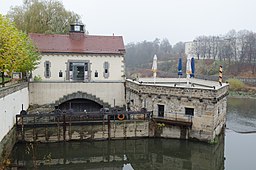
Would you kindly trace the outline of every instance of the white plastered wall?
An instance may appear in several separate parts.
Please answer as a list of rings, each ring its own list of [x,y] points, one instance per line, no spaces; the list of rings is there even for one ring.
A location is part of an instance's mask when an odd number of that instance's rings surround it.
[[[43,81],[69,81],[66,73],[68,60],[87,61],[89,61],[90,65],[89,68],[91,80],[89,81],[123,81],[123,83],[125,79],[124,74],[125,74],[124,69],[124,56],[122,55],[116,55],[90,54],[42,54],[41,57],[40,63],[37,67],[33,72],[33,77],[35,76],[39,76],[41,77]],[[50,61],[51,65],[50,70],[51,74],[50,78],[45,78],[44,74],[45,70],[44,63],[46,61]],[[108,62],[109,64],[109,76],[108,78],[104,78],[103,74],[104,70],[104,62]],[[60,69],[63,73],[63,77],[59,77],[59,75]],[[96,70],[98,73],[98,77],[93,76]]]
[[[16,114],[19,114],[22,108],[22,103],[23,105],[23,109],[26,110],[27,110],[29,103],[29,97],[28,88],[24,88],[20,90],[6,96],[2,98],[0,98],[0,121],[1,119],[0,128],[0,142],[3,138],[9,131],[14,125],[16,120]]]

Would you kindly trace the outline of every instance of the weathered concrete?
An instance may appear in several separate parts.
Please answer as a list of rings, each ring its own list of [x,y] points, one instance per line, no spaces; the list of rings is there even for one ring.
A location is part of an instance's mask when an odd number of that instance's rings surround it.
[[[15,127],[11,129],[5,136],[0,143],[0,165],[3,161],[4,160],[8,159],[8,157],[10,154],[13,148],[13,147],[17,141],[16,138],[16,131]]]
[[[67,125],[65,133],[63,133],[63,126],[51,127],[47,127],[47,126],[39,128],[23,128],[23,130],[17,132],[17,140],[21,141],[34,142],[56,142],[60,141],[81,140],[95,140],[118,139],[134,138],[145,137],[149,137],[149,121],[145,120],[135,120],[133,121],[129,120],[125,120],[121,121],[117,120],[115,121],[111,121],[109,130],[107,122],[103,123],[82,125],[73,125],[71,124]]]
[[[30,105],[35,105],[39,106],[46,105],[53,105],[51,106],[57,105],[68,100],[76,98],[88,99],[96,102],[104,106],[108,106],[115,107],[113,106],[123,107],[125,104],[125,91],[124,82],[92,82],[88,83],[78,82],[74,83],[70,82],[33,82],[29,84],[29,91]]]
[[[164,112],[162,118],[171,121],[167,127],[166,122],[161,127],[162,131],[158,135],[162,137],[181,138],[193,138],[204,141],[212,141],[218,135],[219,135],[226,122],[226,105],[227,101],[226,97],[228,94],[228,84],[223,83],[222,87],[216,82],[193,79],[187,85],[187,79],[157,79],[157,81],[154,85],[152,79],[141,79],[137,81],[127,80],[126,83],[126,100],[129,110],[140,110],[145,107],[148,110],[153,110],[153,117],[158,118],[159,116],[158,104],[164,106]],[[186,108],[193,109],[193,115],[185,115]],[[186,125],[184,128],[184,123],[192,122],[192,126]],[[176,121],[175,125],[172,123]]]

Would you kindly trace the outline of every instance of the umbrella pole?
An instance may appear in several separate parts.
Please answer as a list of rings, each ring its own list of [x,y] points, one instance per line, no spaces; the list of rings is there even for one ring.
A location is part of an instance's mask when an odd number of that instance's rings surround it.
[[[187,76],[187,86],[189,86],[190,75],[188,73]]]
[[[153,73],[154,84],[155,84],[156,78],[156,72]]]

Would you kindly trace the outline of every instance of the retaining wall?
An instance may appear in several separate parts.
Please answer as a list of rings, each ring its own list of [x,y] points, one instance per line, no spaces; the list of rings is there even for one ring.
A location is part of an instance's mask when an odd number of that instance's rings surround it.
[[[80,140],[95,140],[118,139],[134,138],[145,137],[149,137],[150,133],[149,132],[149,121],[145,120],[136,120],[132,121],[128,120],[121,121],[115,120],[117,121],[112,121],[108,126],[108,122],[102,122],[84,125],[76,125],[68,124],[64,130],[62,125],[55,127],[47,127],[47,126],[39,128],[34,128],[32,127],[20,129],[17,133],[17,138],[19,141],[34,142],[57,142],[61,141]]]
[[[29,105],[28,84],[26,83],[19,83],[21,84],[16,84],[11,86],[0,88],[0,121],[1,119],[0,128],[0,159],[1,161],[3,151],[8,152],[8,150],[12,148],[12,146],[8,146],[12,143],[16,143],[14,142],[9,142],[13,140],[12,136],[15,136],[11,130],[15,124],[15,118],[16,114],[19,114],[22,109],[22,104],[25,111],[27,109]]]

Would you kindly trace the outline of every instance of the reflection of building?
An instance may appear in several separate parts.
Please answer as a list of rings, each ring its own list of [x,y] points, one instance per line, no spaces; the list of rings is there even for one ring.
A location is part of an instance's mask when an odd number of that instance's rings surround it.
[[[71,169],[73,168],[80,169],[121,169],[125,166],[136,170],[151,169],[172,169],[185,170],[189,169],[194,170],[202,169],[213,170],[224,170],[224,145],[223,136],[216,145],[205,145],[204,143],[183,141],[176,140],[156,139],[126,140],[103,141],[93,142],[73,142],[63,143],[41,144],[36,144],[37,157],[32,158],[32,151],[28,154],[24,154],[27,148],[25,144],[19,144],[12,154],[13,156],[14,163],[20,166],[25,165],[25,168],[32,167],[32,159],[35,159],[36,162],[40,169],[62,169],[63,167]],[[51,161],[47,161],[47,155],[51,154]]]
[[[97,107],[116,106],[122,107],[124,104],[124,84],[125,80],[124,65],[124,55],[125,51],[122,36],[101,36],[85,35],[83,29],[83,25],[77,23],[71,26],[71,29],[69,35],[52,34],[30,34],[31,39],[33,40],[41,54],[41,58],[40,63],[35,71],[33,71],[33,79],[41,81],[35,81],[30,84],[31,91],[30,92],[31,104],[45,105],[46,104],[58,105],[65,102],[72,108],[72,104],[83,105],[83,100],[77,101],[71,101],[78,98],[89,100],[93,102],[100,103]],[[89,108],[84,107],[77,111],[89,110],[93,111],[93,107]]]

